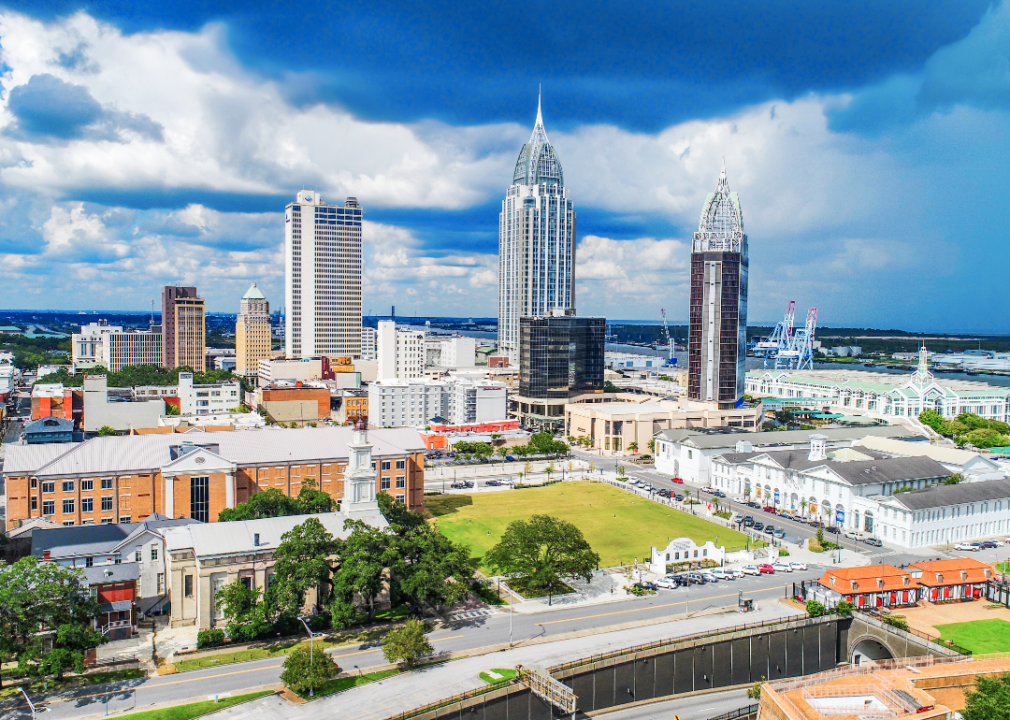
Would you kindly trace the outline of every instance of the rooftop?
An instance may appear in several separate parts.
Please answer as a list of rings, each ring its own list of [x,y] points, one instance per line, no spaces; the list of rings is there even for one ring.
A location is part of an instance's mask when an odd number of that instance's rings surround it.
[[[750,442],[754,446],[768,447],[794,445],[807,445],[811,435],[819,434],[825,436],[828,442],[852,441],[868,436],[898,438],[912,438],[919,437],[905,427],[899,426],[877,426],[860,428],[825,428],[810,430],[748,432],[707,433],[686,429],[661,430],[656,436],[674,442],[679,442],[703,449],[735,448],[738,441]]]
[[[942,485],[896,494],[891,499],[911,510],[920,510],[946,506],[1010,498],[1010,480],[999,479],[977,482],[962,482],[955,485]]]

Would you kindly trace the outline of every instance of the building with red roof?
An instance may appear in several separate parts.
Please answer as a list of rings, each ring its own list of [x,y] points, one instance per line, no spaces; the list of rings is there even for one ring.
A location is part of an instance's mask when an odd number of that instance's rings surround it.
[[[909,570],[920,587],[920,598],[932,602],[985,598],[988,585],[995,575],[994,567],[973,558],[965,557],[941,560],[918,562],[909,565]]]
[[[857,608],[888,607],[911,605],[917,602],[919,595],[919,584],[910,572],[898,568],[891,565],[880,564],[870,566],[828,569],[816,584],[805,585],[807,600],[816,599],[828,607],[833,607],[843,600],[853,603]]]

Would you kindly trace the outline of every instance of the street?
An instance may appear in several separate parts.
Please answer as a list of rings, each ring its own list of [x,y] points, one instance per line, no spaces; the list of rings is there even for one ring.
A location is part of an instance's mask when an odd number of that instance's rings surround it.
[[[746,689],[739,689],[726,691],[707,693],[639,706],[606,714],[607,720],[671,720],[676,715],[682,720],[704,720],[722,715],[757,702],[757,700],[748,699]]]
[[[508,607],[494,609],[489,614],[446,623],[428,635],[437,652],[446,653],[508,643],[511,636],[517,647],[531,639],[562,635],[570,632],[606,628],[638,621],[662,620],[719,606],[735,605],[739,596],[754,598],[757,605],[770,606],[791,589],[791,582],[816,579],[824,570],[812,567],[806,572],[784,573],[671,590],[661,590],[655,595],[612,602],[532,613],[510,613]],[[44,699],[51,719],[77,718],[105,711],[106,702],[110,713],[151,705],[212,698],[223,693],[239,694],[278,685],[284,658],[274,658],[169,675],[93,686]],[[358,671],[385,664],[379,644],[363,644],[335,648],[330,653],[344,670]],[[30,718],[24,699],[18,696],[0,703],[1,718]],[[749,615],[733,615],[726,624],[742,624],[750,621]],[[32,697],[36,703],[43,703],[43,697]],[[664,639],[658,634],[649,639]]]

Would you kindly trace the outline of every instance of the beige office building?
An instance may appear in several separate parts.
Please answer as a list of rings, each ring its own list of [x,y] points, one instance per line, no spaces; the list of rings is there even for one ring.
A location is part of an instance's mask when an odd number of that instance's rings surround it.
[[[236,320],[236,373],[246,377],[254,377],[259,374],[259,360],[271,358],[271,328],[268,301],[254,282],[241,300],[240,311]]]
[[[164,286],[162,296],[162,325],[164,366],[168,368],[187,367],[202,373],[205,369],[205,301],[197,296],[197,288],[193,286]]]

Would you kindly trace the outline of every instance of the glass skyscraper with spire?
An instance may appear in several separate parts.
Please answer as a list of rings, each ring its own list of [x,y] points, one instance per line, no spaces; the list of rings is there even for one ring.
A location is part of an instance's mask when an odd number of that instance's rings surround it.
[[[519,363],[520,333],[520,318],[527,316],[573,315],[575,311],[574,271],[576,235],[576,217],[564,181],[561,164],[546,135],[539,101],[535,126],[529,142],[524,144],[515,166],[512,183],[503,202],[499,220],[499,243],[498,334],[499,352],[508,355],[510,365],[515,366]]]

